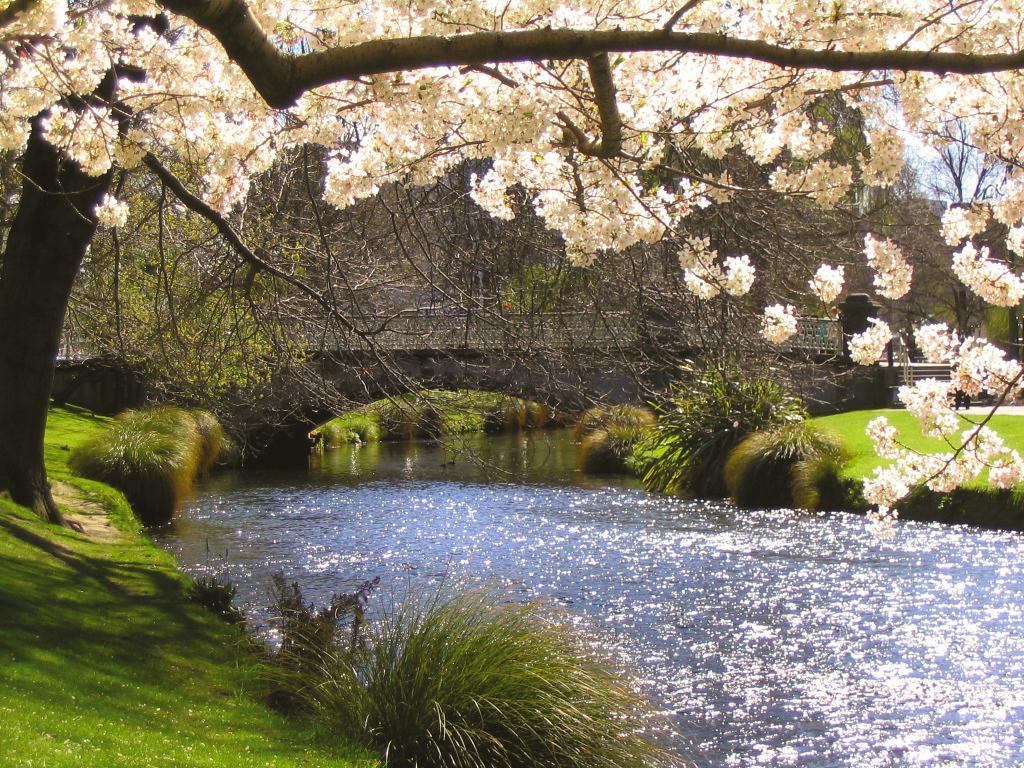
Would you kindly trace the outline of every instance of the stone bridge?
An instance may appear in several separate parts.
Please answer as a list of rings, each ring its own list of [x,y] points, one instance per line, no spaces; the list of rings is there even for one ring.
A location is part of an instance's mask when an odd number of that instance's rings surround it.
[[[677,360],[699,352],[708,344],[699,331],[651,322],[640,323],[626,313],[576,313],[524,314],[482,313],[430,314],[403,313],[390,316],[362,316],[353,321],[354,328],[341,333],[326,333],[322,326],[301,328],[311,354],[309,364],[343,393],[355,399],[375,398],[414,386],[453,389],[462,387],[511,392],[569,403],[597,397],[618,401],[636,400],[645,387],[665,385],[672,378]],[[55,399],[109,413],[135,404],[145,397],[142,386],[122,370],[73,343],[65,343],[59,358],[54,390]],[[800,318],[797,332],[781,350],[796,361],[836,359],[842,354],[842,324],[825,319]],[[644,358],[639,352],[665,345],[668,339],[676,359],[668,368],[635,370],[629,361]],[[742,317],[729,320],[737,338],[757,339],[759,317]]]

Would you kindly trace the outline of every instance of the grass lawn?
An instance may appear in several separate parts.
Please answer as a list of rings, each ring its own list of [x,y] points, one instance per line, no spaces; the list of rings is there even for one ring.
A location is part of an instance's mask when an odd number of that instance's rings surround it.
[[[0,765],[15,767],[213,766],[228,767],[373,766],[376,761],[345,745],[327,746],[308,731],[282,719],[245,692],[255,673],[252,657],[244,650],[240,632],[183,597],[188,581],[176,568],[172,557],[147,541],[121,495],[107,486],[75,477],[66,466],[69,450],[101,428],[106,420],[76,410],[54,409],[50,415],[46,452],[49,473],[68,510],[80,514],[88,532],[84,535],[43,523],[24,509],[0,499]]]
[[[843,475],[854,478],[870,477],[875,467],[890,463],[875,454],[871,442],[865,433],[867,423],[879,416],[886,416],[891,424],[897,428],[901,442],[917,450],[933,452],[949,449],[943,441],[923,436],[916,420],[909,412],[899,409],[879,409],[856,411],[812,419],[814,422],[841,435],[852,455],[852,460],[844,467]],[[1009,446],[1024,451],[1024,416],[996,415],[989,423],[1004,439]],[[983,416],[971,415],[964,419],[964,429],[970,428],[967,418],[977,423]]]

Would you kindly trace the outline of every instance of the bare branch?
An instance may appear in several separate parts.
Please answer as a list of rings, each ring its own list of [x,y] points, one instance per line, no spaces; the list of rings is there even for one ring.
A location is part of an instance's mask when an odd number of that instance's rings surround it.
[[[665,32],[671,32],[677,23],[691,10],[702,2],[702,0],[689,0],[685,4],[674,13],[668,20],[663,27]]]

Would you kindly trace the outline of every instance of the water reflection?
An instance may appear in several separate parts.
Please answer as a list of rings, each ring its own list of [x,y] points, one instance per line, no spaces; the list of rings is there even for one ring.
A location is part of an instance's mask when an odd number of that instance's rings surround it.
[[[680,748],[707,766],[1011,766],[1024,764],[1024,541],[1021,535],[914,523],[900,524],[895,537],[880,541],[855,516],[737,511],[727,506],[650,496],[627,482],[605,483],[581,478],[574,470],[573,446],[565,436],[542,435],[469,440],[470,455],[426,444],[364,446],[333,451],[316,460],[306,473],[248,474],[219,478],[202,490],[162,539],[187,569],[226,571],[239,583],[241,598],[255,611],[265,604],[266,574],[283,568],[318,599],[378,575],[391,584],[449,578],[504,583],[522,595],[554,597],[621,655],[673,716]]]

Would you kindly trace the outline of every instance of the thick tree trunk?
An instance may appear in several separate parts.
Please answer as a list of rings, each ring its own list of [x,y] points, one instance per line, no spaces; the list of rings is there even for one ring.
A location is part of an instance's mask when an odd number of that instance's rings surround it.
[[[76,164],[66,160],[42,138],[37,117],[24,155],[21,200],[9,233],[0,268],[0,491],[8,491],[14,501],[33,508],[40,516],[57,523],[62,519],[50,493],[44,462],[43,441],[55,365],[68,299],[77,273],[95,230],[94,208],[110,187],[110,173],[97,179],[84,175]]]

